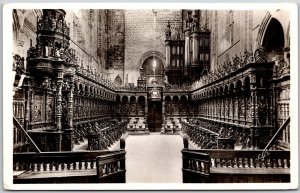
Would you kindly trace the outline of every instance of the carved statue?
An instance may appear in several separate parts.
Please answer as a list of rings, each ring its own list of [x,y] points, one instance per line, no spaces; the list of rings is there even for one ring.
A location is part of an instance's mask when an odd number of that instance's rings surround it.
[[[60,55],[60,49],[57,48],[56,51],[56,57],[58,57],[59,59]]]
[[[135,104],[134,103],[131,107],[131,112],[134,113],[136,108]]]
[[[56,29],[56,19],[55,15],[52,15],[51,18],[51,28],[52,30]]]
[[[49,50],[48,46],[45,46],[45,57],[48,57],[49,55]]]
[[[47,15],[46,14],[44,22],[45,28],[46,29],[48,29],[49,25],[49,19]]]
[[[39,20],[38,23],[38,28],[37,26],[38,30],[40,30],[42,29],[42,20]]]
[[[63,26],[63,21],[61,17],[59,17],[57,25],[57,28],[60,30],[62,30]]]
[[[268,62],[267,57],[265,51],[263,47],[259,47],[255,52],[254,54],[255,60],[255,62],[259,63],[263,63]]]
[[[258,118],[259,122],[261,125],[265,125],[267,120],[267,108],[266,101],[262,100],[261,99],[258,105]]]

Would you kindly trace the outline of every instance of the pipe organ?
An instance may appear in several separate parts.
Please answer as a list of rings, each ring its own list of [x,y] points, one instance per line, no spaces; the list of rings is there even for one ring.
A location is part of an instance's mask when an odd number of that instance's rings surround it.
[[[210,59],[210,32],[206,29],[200,28],[200,20],[199,11],[191,11],[185,10],[182,12],[186,13],[186,18],[184,19],[182,33],[184,37],[183,41],[180,37],[180,32],[177,31],[177,37],[172,37],[172,35],[170,23],[168,23],[167,28],[165,33],[166,37],[165,43],[166,49],[166,74],[170,83],[172,84],[189,83],[198,79],[203,75],[207,73],[209,69]]]

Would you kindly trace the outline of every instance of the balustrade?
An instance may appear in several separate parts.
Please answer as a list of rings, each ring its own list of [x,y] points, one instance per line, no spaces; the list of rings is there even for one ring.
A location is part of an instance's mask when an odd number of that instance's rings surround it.
[[[24,126],[25,108],[25,100],[14,100],[13,103],[13,114],[16,119],[23,128]],[[23,146],[29,145],[28,144],[27,139],[25,135],[18,127],[18,125],[14,124],[13,135],[14,133],[14,142],[13,140],[14,149],[19,148],[20,148]]]
[[[25,100],[14,100],[13,103],[13,115],[22,125],[24,124],[25,110]]]
[[[217,183],[221,183],[228,176],[234,175],[237,178],[233,181],[240,182],[237,176],[247,174],[247,179],[242,179],[246,182],[253,180],[253,176],[259,179],[264,177],[265,182],[288,182],[290,178],[290,151],[277,151],[269,150],[271,151],[253,150],[189,150],[187,146],[182,150],[183,162],[183,182],[186,183],[196,182]],[[219,178],[220,174],[223,178]]]
[[[114,151],[91,151],[69,152],[53,152],[31,153],[15,153],[13,157],[14,183],[39,183],[37,182],[46,183],[93,183],[106,182],[107,176],[109,176],[109,182],[114,183],[125,183],[125,143],[124,139],[120,139],[120,145],[121,149]]]
[[[31,153],[15,153],[13,156],[13,171],[20,171],[24,170],[34,172],[47,172],[51,171],[78,170],[91,170],[96,168],[96,157],[102,154],[110,153],[109,151],[90,151],[86,152],[53,152]]]
[[[182,165],[183,179],[183,183],[195,182],[202,183],[206,182],[208,177],[209,177],[210,171],[210,166],[209,155],[204,153],[198,152],[192,152],[188,150],[184,149],[182,151]]]
[[[280,151],[272,150],[268,151],[256,150],[233,150],[235,151],[227,150],[203,150],[203,153],[206,153],[210,155],[211,168],[256,168],[258,169],[263,168],[276,169],[281,168],[285,169],[290,168],[290,151]],[[214,171],[213,169],[210,171]]]
[[[119,150],[121,151],[116,151],[110,154],[102,155],[97,157],[97,163],[98,161],[97,168],[97,175],[99,179],[100,183],[124,183],[126,182],[126,178],[125,174],[126,170],[125,165],[125,156],[126,152],[123,150]]]

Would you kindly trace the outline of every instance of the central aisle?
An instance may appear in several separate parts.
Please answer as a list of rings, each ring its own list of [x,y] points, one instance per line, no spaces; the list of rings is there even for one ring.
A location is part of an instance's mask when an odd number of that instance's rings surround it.
[[[181,173],[182,164],[181,151],[183,147],[183,143],[181,135],[161,135],[157,133],[152,133],[149,135],[130,135],[126,140],[126,183],[182,183],[182,171]]]

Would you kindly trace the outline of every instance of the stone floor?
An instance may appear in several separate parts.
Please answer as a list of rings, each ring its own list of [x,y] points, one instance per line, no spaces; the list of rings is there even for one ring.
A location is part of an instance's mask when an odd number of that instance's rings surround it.
[[[182,183],[182,171],[181,173],[182,164],[181,151],[183,147],[183,143],[181,135],[162,135],[158,133],[152,133],[149,135],[130,135],[126,140],[126,147],[125,149],[127,153],[126,156],[126,182],[129,183]]]

